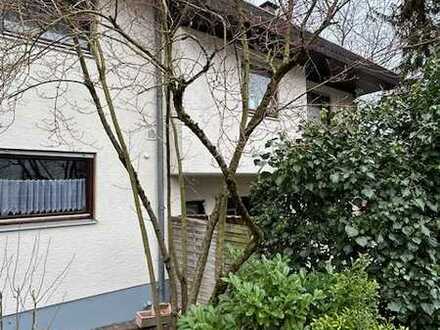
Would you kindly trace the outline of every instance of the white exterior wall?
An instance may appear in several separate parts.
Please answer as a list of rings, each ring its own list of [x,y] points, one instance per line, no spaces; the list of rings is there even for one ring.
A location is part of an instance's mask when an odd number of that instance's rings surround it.
[[[187,91],[184,99],[186,110],[199,124],[205,131],[210,139],[221,151],[225,158],[229,161],[238,136],[241,111],[238,68],[241,64],[237,61],[234,51],[228,47],[225,58],[223,54],[216,58],[215,69],[208,72],[207,76],[201,78],[191,85]],[[266,141],[282,132],[287,132],[294,135],[300,121],[305,119],[306,102],[306,83],[303,69],[298,67],[290,72],[281,83],[279,90],[279,106],[286,108],[280,112],[279,118],[267,118],[252,135],[238,170],[238,174],[255,174],[259,169],[254,166],[253,159],[262,152]],[[196,137],[187,128],[181,128],[180,142],[182,146],[184,172],[188,174],[197,174],[220,173],[217,164]],[[181,43],[176,53],[176,58],[192,59],[200,57],[200,49],[195,42],[190,40]],[[222,40],[188,29],[184,31],[193,35],[200,39],[209,53],[217,47],[221,47]],[[180,65],[183,73],[194,73],[192,61],[181,60]],[[223,93],[222,87],[224,76],[227,71],[227,93]]]
[[[204,202],[205,211],[210,215],[215,206],[215,193],[220,192],[223,182],[223,178],[217,174],[216,176],[210,175],[205,175],[203,176],[190,176],[186,178],[186,199],[189,201],[196,201],[203,200]],[[237,179],[237,184],[239,188],[239,192],[240,196],[248,196],[249,194],[252,182],[255,180],[255,176],[248,175],[244,176],[239,176]]]
[[[97,224],[81,226],[10,232],[0,232],[0,251],[8,250],[8,256],[20,255],[16,275],[18,283],[25,275],[35,237],[40,239],[40,255],[44,254],[44,247],[50,242],[45,279],[46,287],[52,284],[72,259],[66,274],[53,295],[41,302],[40,306],[62,302],[129,287],[149,282],[146,269],[141,241],[127,176],[103,130],[86,89],[79,85],[69,85],[56,105],[69,120],[69,129],[62,125],[58,136],[43,128],[53,119],[54,99],[49,98],[57,91],[52,84],[29,92],[19,101],[14,116],[10,113],[1,113],[0,122],[12,125],[0,135],[0,148],[92,152],[96,152],[95,197],[95,208]],[[240,117],[237,68],[238,64],[233,51],[228,49],[226,59],[218,58],[216,68],[228,68],[228,92],[226,96],[220,89],[220,83],[215,81],[216,72],[212,71],[197,81],[189,88],[185,100],[186,109],[203,127],[212,141],[218,145],[228,160],[238,133],[238,121]],[[156,106],[154,90],[135,97],[134,91],[122,91],[117,92],[118,110],[132,155],[147,194],[151,199],[153,207],[157,209],[156,181],[157,177],[156,140],[152,139],[148,128],[139,129],[140,121],[154,127]],[[279,92],[279,104],[286,107],[277,119],[266,119],[253,135],[251,144],[241,162],[238,181],[241,195],[248,195],[250,182],[258,170],[253,163],[253,157],[261,152],[266,141],[281,132],[287,132],[292,136],[298,135],[297,128],[300,121],[305,119],[306,103],[306,81],[302,68],[296,68],[283,80]],[[216,164],[194,135],[186,129],[179,127],[181,143],[184,157],[184,172],[192,178],[187,187],[187,199],[205,199],[207,211],[212,210],[215,194],[221,186],[221,178]],[[143,68],[142,75],[135,77],[129,73],[131,69],[118,63],[114,63],[118,73],[122,73],[134,85],[144,86],[146,81],[154,85],[153,68]],[[191,41],[185,40],[176,52],[188,58],[197,58],[200,52]],[[178,190],[177,179],[172,177],[173,214],[179,213]],[[213,37],[186,30],[202,39],[208,49],[222,41]],[[46,69],[61,69],[48,67],[46,63],[54,63],[46,59],[35,68],[33,73],[50,75]],[[70,55],[64,52],[53,51],[57,61],[69,61]],[[12,313],[14,309],[9,291],[6,295],[6,313]],[[153,44],[152,27],[147,32],[143,30],[142,34],[147,43]],[[146,10],[142,10],[142,16],[153,23],[153,16]],[[215,100],[225,100],[228,108],[224,111]],[[157,249],[153,241],[154,261],[157,265]],[[79,70],[74,69],[71,73],[74,77],[79,75]],[[118,80],[110,77],[111,82],[118,86]]]
[[[20,244],[19,252],[20,257],[19,275],[23,275],[35,236],[41,236],[41,249],[51,240],[48,262],[46,281],[49,285],[69,262],[70,259],[74,258],[65,278],[56,293],[48,303],[52,303],[79,298],[128,287],[148,282],[136,216],[134,212],[131,192],[127,175],[102,128],[96,113],[88,115],[75,115],[75,121],[94,143],[95,147],[87,146],[74,140],[70,146],[64,145],[50,147],[49,133],[37,128],[44,118],[50,117],[51,102],[45,102],[32,92],[25,97],[17,109],[14,123],[1,137],[1,148],[16,148],[28,150],[46,150],[96,152],[95,175],[95,208],[97,224],[77,227],[44,229],[20,232],[0,233],[0,251],[4,251],[7,243],[10,254],[16,255],[18,240]],[[149,196],[155,196],[155,158],[144,159],[143,154],[155,155],[155,141],[147,140],[144,132],[130,136],[133,153],[136,157],[140,175]],[[79,86],[70,90],[68,95],[77,100],[86,100],[88,96],[87,91]],[[6,311],[10,310],[11,304],[5,304]]]
[[[15,112],[0,112],[0,124],[11,126],[0,134],[0,148],[86,152],[96,152],[95,173],[95,206],[96,224],[45,229],[3,232],[0,225],[0,267],[5,260],[6,250],[8,258],[12,258],[12,266],[0,276],[0,287],[5,289],[3,306],[5,315],[15,311],[15,304],[9,289],[12,273],[16,275],[13,281],[16,285],[26,282],[25,286],[38,287],[40,278],[44,275],[44,289],[56,283],[57,287],[55,292],[39,303],[39,307],[135,286],[149,282],[140,234],[134,209],[128,177],[103,129],[86,88],[78,84],[63,85],[58,91],[62,92],[56,104],[54,98],[56,91],[55,85],[46,85],[27,92],[17,105]],[[154,92],[144,93],[140,98],[128,90],[114,91],[117,108],[134,163],[154,208],[157,209],[156,176],[156,140],[150,138],[148,129],[139,129],[139,124],[145,120],[154,125],[156,108]],[[62,63],[67,67],[76,56],[64,51],[56,50],[44,57],[39,64],[33,65],[31,75],[42,80],[54,78],[53,72],[60,72],[61,68],[55,68],[55,63]],[[43,259],[41,259],[33,280],[23,280],[28,274],[28,265],[32,257],[32,248],[36,238],[40,238],[38,258],[45,258],[45,250],[50,241],[45,271]],[[152,68],[147,69],[136,79],[125,66],[119,69],[132,84],[145,82],[145,76],[149,74],[152,85]],[[54,126],[48,123],[54,119],[53,111],[55,104],[68,121],[59,120],[59,131],[55,134],[48,130]],[[144,41],[152,43],[153,28],[142,32]],[[80,71],[77,65],[66,78],[80,78]],[[158,253],[154,240],[152,244],[154,264],[157,265]],[[142,12],[143,17],[153,24],[153,16],[148,12]],[[109,76],[110,84],[117,87],[120,81]],[[67,272],[61,281],[56,280],[62,273],[67,265]],[[153,238],[152,229],[148,222],[148,230]],[[30,308],[27,303],[20,310]],[[108,62],[109,66],[122,64]]]
[[[313,91],[330,97],[330,104],[333,109],[337,110],[338,107],[353,106],[354,97],[353,94],[324,85],[325,86],[314,87],[318,84],[308,81],[307,82],[307,89],[313,89]]]
[[[237,140],[241,110],[239,87],[239,63],[233,50],[229,47],[226,52],[216,57],[214,69],[209,71],[207,75],[201,78],[189,87],[185,96],[185,109],[200,126],[229,162]],[[300,137],[299,124],[307,119],[307,89],[315,85],[307,81],[302,67],[297,67],[287,74],[280,84],[278,95],[278,106],[282,108],[278,118],[268,118],[263,121],[253,134],[243,156],[239,167],[237,179],[242,196],[248,194],[250,184],[260,168],[254,165],[254,159],[263,152],[265,142],[283,133],[293,138]],[[186,200],[204,200],[207,213],[212,210],[215,195],[221,187],[220,171],[216,162],[194,134],[187,128],[180,126],[179,130],[180,134],[179,139],[183,160],[183,171],[187,177],[186,184]],[[175,55],[178,60],[182,74],[193,75],[201,66],[188,59],[196,59],[204,64],[198,44],[189,39],[180,43]],[[325,86],[321,86],[316,90],[330,96],[332,106],[351,105],[354,97],[349,93]],[[222,46],[223,40],[185,28],[181,33],[187,33],[199,39],[209,54],[213,50]],[[173,214],[180,214],[178,186],[175,178],[173,193]],[[223,81],[227,77],[227,89],[228,93],[224,94]],[[173,167],[173,173],[177,175],[177,166]]]

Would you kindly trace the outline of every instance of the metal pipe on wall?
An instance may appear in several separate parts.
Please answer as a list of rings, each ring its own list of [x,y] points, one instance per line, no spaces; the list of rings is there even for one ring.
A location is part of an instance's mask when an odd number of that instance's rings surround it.
[[[156,89],[156,152],[157,160],[156,164],[157,168],[157,209],[160,228],[165,238],[165,199],[164,176],[164,127],[163,104],[162,75],[160,69],[156,67],[155,71]],[[158,265],[158,272],[159,288],[161,301],[166,301],[166,289],[165,268],[163,258],[159,252]],[[161,51],[162,41],[160,29],[156,29],[154,38],[156,51],[158,50],[157,54],[159,61],[162,56]],[[160,13],[158,13],[159,8],[154,11],[154,26],[156,27],[160,26]]]

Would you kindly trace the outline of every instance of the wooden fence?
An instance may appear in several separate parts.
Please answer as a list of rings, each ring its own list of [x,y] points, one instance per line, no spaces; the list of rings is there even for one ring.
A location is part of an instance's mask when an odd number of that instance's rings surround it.
[[[188,217],[188,259],[187,272],[190,280],[193,278],[198,257],[200,256],[203,238],[206,232],[207,224],[207,216]],[[229,253],[227,252],[231,249],[243,249],[249,240],[249,231],[245,225],[241,224],[241,219],[238,217],[227,217],[225,228],[225,240],[224,244],[225,248],[224,262],[226,265],[230,263]],[[215,270],[216,266],[217,230],[215,230],[209,252],[206,266],[199,294],[198,303],[207,303],[214,289],[216,274]],[[177,256],[181,261],[182,251],[181,222],[179,217],[173,217],[172,220],[174,232],[174,240]],[[190,281],[189,285],[193,285]]]

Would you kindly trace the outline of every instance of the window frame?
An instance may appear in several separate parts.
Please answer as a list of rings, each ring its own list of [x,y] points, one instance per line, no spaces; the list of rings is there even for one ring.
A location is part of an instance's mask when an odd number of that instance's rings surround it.
[[[187,212],[187,216],[197,216],[206,215],[206,209],[205,204],[206,204],[205,200],[189,200],[185,201]],[[204,213],[188,213],[188,204],[190,203],[195,204],[200,209],[198,210],[202,210],[203,208]]]
[[[319,110],[319,121],[321,122],[323,108],[327,108],[327,112],[332,112],[332,98],[330,94],[324,93],[320,91],[312,90],[313,91],[309,91],[306,93],[307,101],[307,109],[312,108],[318,108]],[[318,98],[323,98],[329,101],[326,103],[309,103],[310,99],[317,99]],[[314,97],[312,98],[311,96],[309,100],[309,94],[310,95],[314,95]]]
[[[231,197],[228,197],[226,208],[226,215],[229,216],[239,216],[238,207],[237,205],[232,205],[235,204]],[[242,195],[240,197],[243,203],[246,207],[249,213],[251,212],[251,199],[249,195]]]
[[[251,75],[253,74],[265,77],[271,79],[271,73],[266,69],[254,65],[250,68],[249,72],[249,76],[248,97],[248,109],[250,114],[254,114],[255,113],[257,109],[254,109],[249,106],[250,99]],[[272,110],[268,112],[265,116],[265,118],[274,119],[278,119],[280,114],[276,111],[272,111],[275,109],[277,109],[279,101],[279,89],[278,87],[273,96],[270,104],[269,105],[268,110]]]
[[[58,48],[64,50],[74,50],[74,44],[71,37],[67,34],[61,33],[55,30],[47,29],[44,33],[39,35],[36,41],[38,45],[39,44],[46,46]],[[0,10],[0,36],[19,39],[24,33],[13,29],[6,28],[5,23],[9,20],[4,18],[3,17],[4,13]],[[90,54],[90,47],[88,39],[84,37],[80,37],[80,47],[86,54]],[[92,25],[91,21],[88,25],[88,34],[90,34],[92,29]],[[59,36],[57,37],[48,37],[50,36]]]
[[[325,103],[309,103],[309,95],[315,95],[314,99],[317,98],[324,98],[328,100],[328,103],[327,103],[330,108],[331,104],[331,97],[329,94],[323,93],[319,91],[312,90],[312,91],[307,92],[307,104],[312,106],[315,105],[315,106],[318,105],[322,106]]]
[[[95,181],[96,159],[96,153],[86,152],[73,152],[53,151],[37,150],[15,149],[6,149],[0,148],[0,158],[8,158],[39,159],[60,160],[64,159],[75,160],[87,160],[86,208],[85,212],[69,212],[46,214],[16,215],[4,216],[0,216],[0,226],[33,223],[40,223],[58,221],[66,221],[90,219],[95,219]]]

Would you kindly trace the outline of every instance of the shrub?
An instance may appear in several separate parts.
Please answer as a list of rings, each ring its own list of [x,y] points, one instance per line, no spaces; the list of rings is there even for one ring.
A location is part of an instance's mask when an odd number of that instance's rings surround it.
[[[325,315],[316,320],[312,322],[311,329],[314,330],[351,330],[355,329],[370,330],[390,330],[395,329],[392,325],[388,324],[379,324],[376,319],[372,319],[370,313],[366,311],[352,308],[348,308],[344,310],[344,311],[330,315]]]
[[[194,306],[179,321],[179,329],[186,330],[206,329],[210,330],[237,329],[278,329],[293,330],[308,329],[313,330],[330,329],[364,330],[394,329],[390,327],[381,328],[377,315],[377,284],[367,278],[365,271],[366,264],[365,259],[360,259],[351,269],[338,273],[331,271],[320,273],[292,272],[287,260],[278,255],[271,259],[254,259],[247,263],[237,275],[230,275],[226,280],[229,284],[229,291],[220,298],[218,306]]]
[[[440,221],[440,71],[440,61],[434,58],[425,70],[423,79],[401,95],[390,97],[378,105],[336,114],[329,125],[311,125],[306,127],[302,144],[296,144],[281,140],[273,152],[263,157],[275,171],[271,173],[263,173],[253,191],[252,200],[257,219],[266,234],[266,239],[261,248],[263,253],[270,255],[281,253],[290,257],[293,266],[322,269],[327,261],[331,260],[336,267],[342,268],[361,253],[366,253],[373,259],[368,271],[380,284],[381,307],[385,315],[395,315],[400,322],[415,329],[440,329],[440,251],[439,247]]]
[[[228,315],[221,315],[218,308],[214,307],[211,305],[199,305],[193,306],[186,312],[186,314],[179,319],[178,328],[181,330],[221,330],[219,329],[228,330],[236,330],[234,324],[234,320]]]

